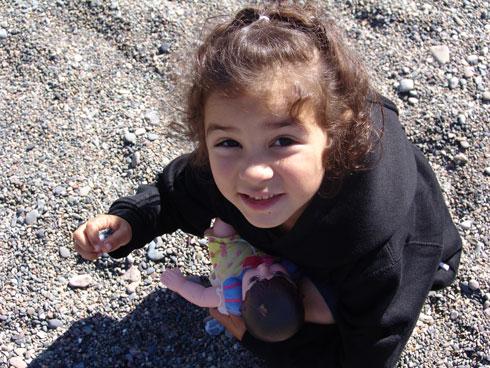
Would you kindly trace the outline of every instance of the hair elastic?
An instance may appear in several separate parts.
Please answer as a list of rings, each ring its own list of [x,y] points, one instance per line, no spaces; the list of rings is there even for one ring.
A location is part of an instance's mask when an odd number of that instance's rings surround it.
[[[258,19],[260,22],[260,20],[264,20],[268,22],[270,21],[270,18],[268,16],[264,15],[260,15]]]

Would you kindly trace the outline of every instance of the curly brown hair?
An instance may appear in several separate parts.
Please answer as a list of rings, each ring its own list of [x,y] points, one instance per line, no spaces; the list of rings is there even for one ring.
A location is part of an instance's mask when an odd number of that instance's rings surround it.
[[[313,91],[302,88],[296,101],[291,104],[290,115],[297,115],[304,103],[314,103],[318,116],[318,121],[327,133],[328,145],[323,159],[328,180],[341,180],[347,173],[366,168],[368,154],[376,143],[377,134],[369,116],[368,96],[372,94],[368,76],[358,56],[348,48],[333,19],[329,18],[313,5],[303,6],[278,2],[258,7],[247,7],[238,12],[232,20],[217,25],[206,37],[196,53],[192,75],[192,83],[187,96],[187,123],[188,135],[197,145],[193,162],[199,165],[208,164],[204,125],[204,111],[207,98],[215,92],[235,97],[263,86],[264,73],[285,68],[301,70],[298,66],[304,66],[305,73],[313,73],[316,86]]]

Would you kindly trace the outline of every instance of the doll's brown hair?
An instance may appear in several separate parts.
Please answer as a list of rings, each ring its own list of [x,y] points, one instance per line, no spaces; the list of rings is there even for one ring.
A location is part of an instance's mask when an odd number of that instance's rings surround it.
[[[283,341],[291,337],[300,330],[304,323],[304,307],[302,297],[298,290],[297,286],[290,280],[281,276],[275,276],[270,279],[264,279],[255,282],[247,292],[241,307],[241,314],[248,332],[255,337],[264,341],[271,342],[278,342]]]
[[[320,122],[329,137],[328,148],[324,157],[324,164],[330,180],[341,179],[349,172],[366,168],[366,157],[376,143],[377,135],[369,117],[369,105],[366,100],[371,91],[367,74],[360,60],[346,45],[333,20],[325,17],[318,8],[311,6],[289,5],[276,2],[268,5],[244,8],[230,21],[219,24],[209,33],[197,51],[191,76],[192,83],[187,96],[187,121],[188,135],[197,145],[194,157],[194,164],[203,165],[208,163],[204,126],[204,110],[207,99],[212,93],[216,92],[232,97],[263,87],[265,72],[284,68],[309,65],[307,72],[313,71],[318,74],[314,93],[300,94],[290,109],[292,115],[297,115],[304,103],[314,103]]]

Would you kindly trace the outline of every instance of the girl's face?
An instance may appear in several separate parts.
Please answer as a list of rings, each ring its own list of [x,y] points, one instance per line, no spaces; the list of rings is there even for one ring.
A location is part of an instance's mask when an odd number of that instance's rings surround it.
[[[277,93],[268,93],[273,98],[264,98],[263,94],[257,95],[247,95],[231,99],[213,93],[208,99],[205,106],[205,137],[212,174],[217,185],[224,197],[237,207],[247,220],[253,225],[260,228],[271,228],[279,226],[288,231],[292,227],[320,186],[324,175],[323,155],[327,144],[327,136],[323,129],[318,125],[316,115],[312,108],[304,107],[298,117],[299,122],[290,117],[288,100],[283,92],[270,88]]]

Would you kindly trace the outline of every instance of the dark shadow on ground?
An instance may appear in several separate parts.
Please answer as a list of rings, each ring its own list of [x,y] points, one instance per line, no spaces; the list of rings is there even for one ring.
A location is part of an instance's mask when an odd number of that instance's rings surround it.
[[[195,307],[170,291],[158,290],[149,295],[137,306],[135,310],[120,321],[115,320],[101,314],[96,314],[91,317],[77,321],[59,338],[29,364],[30,368],[74,368],[105,367],[210,367],[263,367],[263,363],[238,345],[235,339],[222,335],[216,337],[208,336],[203,329],[203,320],[207,315],[207,310]]]

